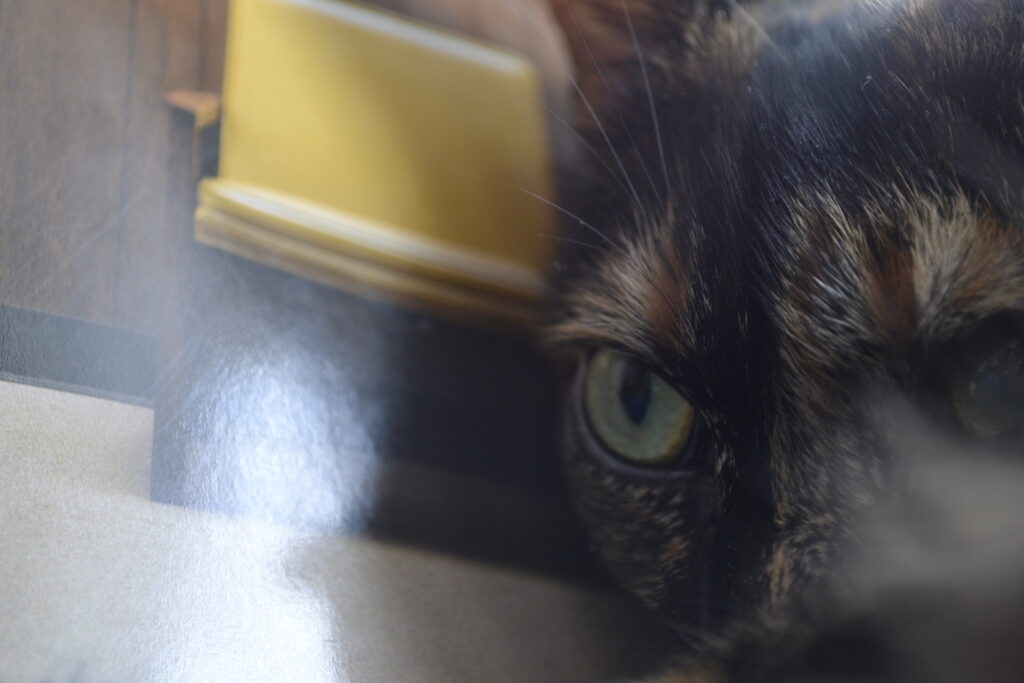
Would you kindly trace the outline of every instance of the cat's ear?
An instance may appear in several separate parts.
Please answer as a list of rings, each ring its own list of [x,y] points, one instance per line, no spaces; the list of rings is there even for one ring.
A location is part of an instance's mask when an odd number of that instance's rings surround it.
[[[672,32],[681,29],[668,24],[678,19],[665,0],[550,0],[554,14],[561,27],[572,55],[580,107],[576,122],[584,128],[594,125],[593,118],[606,113],[640,87],[645,87],[644,78],[659,80]]]
[[[748,71],[761,47],[764,32],[751,14],[755,9],[735,10],[745,0],[549,0],[556,18],[561,26],[573,58],[579,105],[577,124],[585,128],[594,127],[596,119],[609,119],[629,109],[627,102],[672,92],[675,97],[701,94],[709,89],[726,90],[739,82]]]

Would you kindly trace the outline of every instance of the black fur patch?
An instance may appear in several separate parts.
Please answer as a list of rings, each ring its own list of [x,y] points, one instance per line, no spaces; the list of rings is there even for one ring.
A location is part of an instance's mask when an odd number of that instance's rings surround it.
[[[661,0],[566,0],[556,3],[576,51],[581,88],[580,129],[588,144],[580,153],[585,171],[567,193],[568,207],[585,221],[566,226],[570,238],[590,246],[566,245],[552,279],[551,347],[558,356],[583,359],[587,348],[609,346],[636,354],[698,405],[704,429],[704,457],[688,472],[639,477],[596,458],[572,386],[566,391],[565,452],[580,508],[606,561],[626,585],[673,620],[699,649],[742,621],[784,606],[843,575],[839,558],[864,510],[885,503],[893,491],[894,448],[876,397],[898,395],[913,403],[927,391],[920,369],[929,355],[990,317],[1024,309],[1024,3],[1019,0],[912,0],[888,2],[708,3]]]

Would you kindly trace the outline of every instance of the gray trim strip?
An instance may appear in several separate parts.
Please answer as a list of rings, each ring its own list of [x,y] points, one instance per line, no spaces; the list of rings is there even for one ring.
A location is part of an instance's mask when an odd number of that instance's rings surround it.
[[[147,407],[152,405],[153,384],[156,374],[156,344],[153,338],[136,332],[95,323],[16,307],[0,306],[0,379],[89,395]]]

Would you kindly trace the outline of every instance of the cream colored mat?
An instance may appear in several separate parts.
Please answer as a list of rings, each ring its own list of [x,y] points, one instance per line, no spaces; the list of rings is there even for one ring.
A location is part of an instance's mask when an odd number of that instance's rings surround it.
[[[604,676],[623,650],[631,612],[616,599],[566,584],[380,543],[310,533],[151,503],[147,497],[152,411],[142,408],[24,385],[0,384],[0,681],[297,681],[573,681]]]

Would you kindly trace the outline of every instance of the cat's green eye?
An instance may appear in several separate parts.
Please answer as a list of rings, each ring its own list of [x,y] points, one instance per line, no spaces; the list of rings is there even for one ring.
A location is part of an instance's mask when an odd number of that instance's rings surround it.
[[[667,465],[680,457],[694,429],[695,411],[689,401],[643,363],[627,355],[606,349],[598,351],[592,356],[586,373],[583,398],[589,423],[594,433],[608,450],[629,463],[644,466]]]
[[[995,332],[987,330],[971,339],[965,344],[950,378],[949,399],[960,422],[971,433],[985,439],[1000,439],[1019,436],[1024,429],[1024,341],[1017,335],[1004,328]]]

